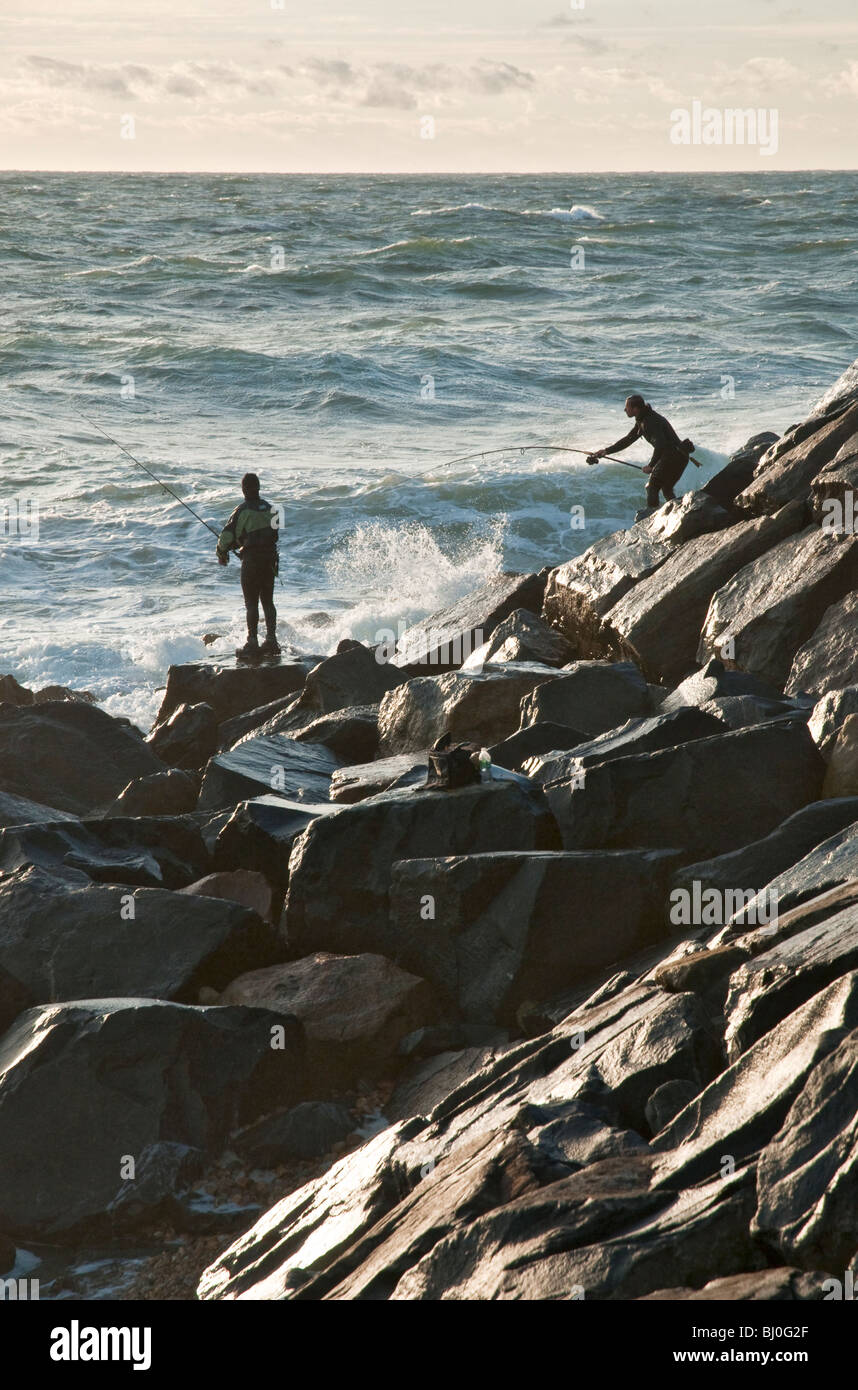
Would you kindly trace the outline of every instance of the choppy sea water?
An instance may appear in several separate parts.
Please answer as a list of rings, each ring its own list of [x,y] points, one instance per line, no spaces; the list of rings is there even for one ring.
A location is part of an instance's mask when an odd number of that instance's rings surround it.
[[[169,662],[199,657],[203,632],[224,634],[215,651],[229,652],[244,633],[237,565],[220,569],[205,529],[79,416],[90,415],[218,527],[237,503],[242,472],[259,472],[265,496],[283,506],[281,635],[305,651],[328,652],[343,635],[371,638],[449,602],[499,568],[534,569],[563,560],[629,520],[643,499],[641,476],[618,465],[588,466],[551,445],[605,446],[626,430],[622,399],[639,390],[696,442],[704,470],[688,469],[681,486],[699,485],[750,434],[793,424],[853,359],[858,271],[858,175],[808,172],[721,175],[371,176],[0,175],[2,287],[0,428],[5,526],[1,538],[0,668],[28,684],[63,683],[92,690],[107,709],[149,724]],[[498,446],[503,455],[450,465],[449,459]],[[572,507],[583,507],[584,529],[569,525]]]

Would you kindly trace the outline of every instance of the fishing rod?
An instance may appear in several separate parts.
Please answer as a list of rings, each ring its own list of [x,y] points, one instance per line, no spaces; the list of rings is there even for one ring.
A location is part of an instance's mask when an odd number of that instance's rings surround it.
[[[99,425],[81,411],[78,411],[79,416],[99,432],[110,442],[117,447],[161,487],[184,507],[218,539],[219,533],[207,522],[177,493],[168,485],[160,479],[144,464],[138,459],[123,445],[109,434]]]
[[[537,451],[546,452],[567,452],[590,457],[594,451],[564,446],[536,445],[528,446],[514,446],[493,450],[483,451],[451,460],[441,466],[446,467],[472,460],[515,452]],[[616,456],[602,455],[602,457],[640,471],[644,471],[642,466]]]

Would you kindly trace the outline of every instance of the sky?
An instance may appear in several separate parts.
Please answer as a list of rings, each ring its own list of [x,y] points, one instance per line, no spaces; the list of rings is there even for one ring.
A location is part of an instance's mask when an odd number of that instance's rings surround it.
[[[0,0],[0,169],[324,172],[454,172],[855,168],[858,163],[858,9],[854,0],[823,0],[807,6],[784,0],[424,0],[138,0],[130,4],[92,0]],[[746,143],[728,142],[724,111],[737,108],[756,113],[756,134],[746,125]]]

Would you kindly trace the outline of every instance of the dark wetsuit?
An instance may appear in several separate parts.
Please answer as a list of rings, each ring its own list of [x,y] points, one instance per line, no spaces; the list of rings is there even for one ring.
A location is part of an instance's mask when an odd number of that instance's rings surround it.
[[[226,555],[230,549],[237,551],[241,559],[241,582],[246,611],[248,634],[253,639],[257,637],[260,602],[263,610],[267,632],[273,637],[276,625],[276,611],[273,600],[274,581],[278,571],[278,563],[276,514],[268,502],[259,498],[241,503],[232,514],[219,538],[217,547],[219,554]]]
[[[640,438],[644,438],[653,448],[652,471],[649,475],[646,493],[647,505],[655,507],[659,505],[659,492],[663,493],[665,500],[674,499],[674,487],[688,464],[688,455],[683,449],[678,435],[667,419],[647,405],[629,433],[603,452],[610,454],[623,450]]]

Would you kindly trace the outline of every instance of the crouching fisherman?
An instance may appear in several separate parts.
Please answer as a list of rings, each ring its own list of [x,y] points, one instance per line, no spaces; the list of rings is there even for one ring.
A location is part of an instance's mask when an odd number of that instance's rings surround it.
[[[234,550],[241,558],[241,583],[245,603],[248,637],[245,646],[236,650],[237,657],[247,659],[259,656],[278,655],[281,650],[276,637],[276,611],[273,599],[274,582],[278,571],[278,516],[275,508],[260,496],[260,483],[256,474],[248,473],[242,479],[241,484],[244,500],[231,515],[217,541],[217,559],[222,566],[227,564],[230,550]],[[266,637],[261,647],[258,641],[259,607],[261,603],[266,625]]]

